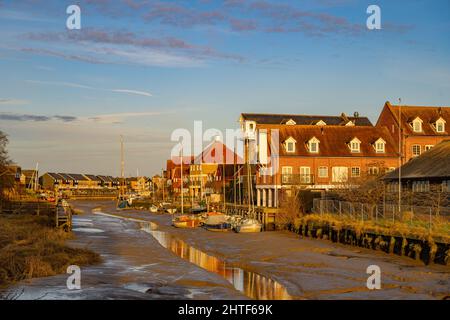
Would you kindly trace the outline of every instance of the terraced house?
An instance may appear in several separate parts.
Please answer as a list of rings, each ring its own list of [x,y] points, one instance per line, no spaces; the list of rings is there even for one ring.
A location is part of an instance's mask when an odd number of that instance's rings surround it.
[[[241,114],[241,127],[246,137],[253,137],[256,142],[256,157],[259,167],[256,182],[257,197],[256,202],[258,206],[271,207],[278,206],[280,198],[291,193],[292,187],[298,187],[315,190],[324,190],[335,188],[366,175],[375,175],[394,170],[398,164],[396,145],[389,130],[384,127],[374,127],[368,119],[355,113],[354,117],[349,117],[344,114],[340,116],[277,115],[265,114]],[[275,146],[272,140],[278,140],[277,150],[273,150]],[[278,157],[270,159],[273,151]],[[274,133],[278,134],[276,138],[271,138]]]
[[[442,141],[446,139],[450,138],[450,107],[405,106],[393,105],[389,102],[386,102],[380,115],[376,125],[378,127],[386,127],[390,132],[397,146],[401,140],[402,158],[402,163],[406,163],[411,159],[420,155]],[[399,137],[399,126],[401,133]]]

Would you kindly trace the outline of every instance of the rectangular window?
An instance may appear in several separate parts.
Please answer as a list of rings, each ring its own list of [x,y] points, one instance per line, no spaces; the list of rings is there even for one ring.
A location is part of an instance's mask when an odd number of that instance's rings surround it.
[[[318,144],[315,142],[311,142],[310,145],[310,152],[313,153],[317,153],[318,151]]]
[[[292,181],[292,167],[288,166],[284,166],[286,167],[282,167],[282,182],[285,183],[291,183]]]
[[[368,174],[371,175],[378,175],[379,173],[379,168],[377,167],[369,167],[368,170]]]
[[[436,131],[439,133],[443,133],[445,130],[445,126],[443,122],[437,122],[436,125]]]
[[[415,157],[419,156],[421,153],[421,146],[419,145],[413,145],[412,148],[412,156]]]
[[[348,179],[348,168],[346,167],[332,167],[332,181],[335,182],[346,182]]]
[[[320,166],[318,169],[318,176],[321,178],[327,178],[328,176],[328,167],[324,166]]]
[[[311,180],[310,167],[300,167],[300,182],[303,183],[311,183]]]
[[[360,151],[360,144],[357,142],[351,142],[350,146],[352,154],[353,153],[359,153]]]
[[[295,146],[293,142],[287,142],[287,152],[295,152]]]
[[[352,167],[351,170],[351,176],[354,177],[360,177],[360,167]]]
[[[419,121],[414,121],[413,124],[413,128],[414,132],[421,132],[422,130],[422,123]]]
[[[385,144],[382,142],[378,142],[378,144],[377,142],[375,146],[376,148],[376,152],[379,153],[384,153],[385,151]]]
[[[425,145],[425,151],[427,151],[433,148],[434,145]]]

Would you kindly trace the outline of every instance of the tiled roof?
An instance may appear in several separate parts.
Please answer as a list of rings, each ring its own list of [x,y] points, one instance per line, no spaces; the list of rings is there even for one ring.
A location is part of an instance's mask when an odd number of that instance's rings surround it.
[[[319,156],[332,157],[397,157],[397,152],[396,145],[386,127],[379,128],[366,126],[355,127],[357,126],[324,126],[320,127],[316,126],[282,126],[275,127],[279,130],[279,137],[280,141],[279,152],[281,156],[304,156],[315,157]],[[307,148],[307,142],[314,137],[320,141],[319,146],[319,153],[310,153]],[[288,137],[293,137],[296,141],[295,153],[287,153],[283,144]],[[386,142],[385,149],[385,153],[376,153],[373,143],[381,137]],[[349,142],[356,137],[361,141],[359,153],[352,153],[348,145]]]
[[[88,179],[82,174],[75,174],[69,173],[68,175],[74,179],[74,180],[81,181],[87,181]]]
[[[401,122],[404,129],[405,134],[412,135],[449,135],[450,131],[450,107],[442,106],[443,107],[435,106],[405,106],[401,105]],[[445,133],[437,133],[434,128],[432,124],[434,124],[441,116],[446,122]],[[409,122],[416,118],[417,116],[423,121],[422,126],[422,133],[414,132]],[[397,105],[392,105],[388,102],[384,105],[391,111],[398,124],[399,115],[399,111],[400,107]]]
[[[221,164],[225,161],[226,164],[233,164],[236,160],[236,163],[243,163],[243,159],[237,154],[236,154],[220,141],[216,140],[212,142],[195,158],[194,163],[198,164],[201,163],[212,163]]]
[[[314,115],[310,115],[276,114],[268,114],[246,113],[242,113],[241,116],[243,119],[248,120],[255,121],[260,124],[284,124],[290,120],[290,119],[294,120],[297,125],[314,125],[321,120],[325,122],[328,125],[344,125],[350,120],[357,126],[372,126],[372,124],[367,117],[355,117],[347,116],[343,114],[340,116]]]
[[[47,174],[55,180],[63,180],[64,178],[60,175],[56,173],[47,172]]]
[[[445,140],[417,157],[412,159],[401,167],[401,177],[404,178],[418,179],[423,178],[450,178],[450,140]],[[394,179],[398,179],[399,170],[397,169],[384,176],[384,179],[390,180]]]
[[[98,176],[90,174],[86,174],[84,175],[92,181],[96,181],[101,182],[102,180]]]
[[[67,174],[63,173],[58,173],[58,174],[61,178],[59,179],[68,180],[73,180],[73,178]]]

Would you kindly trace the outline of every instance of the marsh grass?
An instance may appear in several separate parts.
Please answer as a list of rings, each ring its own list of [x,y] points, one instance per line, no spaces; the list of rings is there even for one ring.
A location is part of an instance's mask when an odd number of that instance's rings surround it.
[[[52,225],[52,220],[45,216],[15,215],[0,215],[0,288],[18,281],[31,278],[49,276],[61,273],[65,273],[68,265],[83,265],[92,264],[100,262],[100,256],[97,254],[85,248],[72,248],[65,245],[65,241],[73,237],[71,233],[67,233],[59,229],[55,229]]]
[[[351,217],[342,216],[338,216],[334,214],[311,214],[298,218],[293,225],[297,228],[302,224],[313,223],[319,225],[329,225],[339,229],[349,229],[354,230],[357,234],[361,234],[369,232],[379,234],[395,236],[408,237],[434,242],[438,241],[445,243],[450,243],[450,224],[446,218],[435,218],[432,228],[430,230],[428,222],[424,221],[416,221],[410,222],[409,217],[405,217],[405,221],[393,221],[389,219],[378,219],[378,221],[369,220],[367,221],[359,221],[355,220]]]

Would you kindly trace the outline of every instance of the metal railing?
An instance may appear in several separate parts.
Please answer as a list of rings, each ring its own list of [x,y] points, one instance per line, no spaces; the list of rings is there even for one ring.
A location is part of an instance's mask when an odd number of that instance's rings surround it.
[[[282,174],[281,177],[281,181],[282,185],[310,185],[314,184],[314,175],[312,174]]]
[[[363,221],[373,221],[383,223],[387,221],[396,222],[406,222],[412,225],[425,226],[431,229],[434,226],[444,223],[450,223],[450,207],[439,207],[406,205],[402,205],[400,211],[397,204],[393,203],[381,203],[377,204],[357,203],[336,200],[318,199],[313,199],[313,205],[312,212],[318,214],[333,214],[354,220]]]

